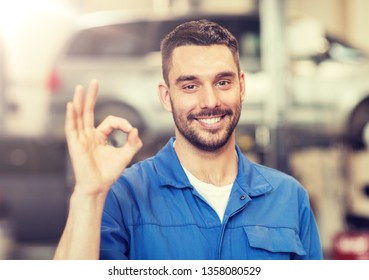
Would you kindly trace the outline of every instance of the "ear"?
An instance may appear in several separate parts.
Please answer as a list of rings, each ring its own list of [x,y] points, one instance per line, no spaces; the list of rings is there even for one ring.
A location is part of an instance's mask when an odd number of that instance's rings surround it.
[[[169,88],[165,82],[160,82],[158,86],[158,93],[160,101],[166,111],[172,112],[171,100],[170,99]]]
[[[243,71],[241,71],[240,74],[240,84],[241,102],[243,102],[246,94],[245,83],[245,75]]]

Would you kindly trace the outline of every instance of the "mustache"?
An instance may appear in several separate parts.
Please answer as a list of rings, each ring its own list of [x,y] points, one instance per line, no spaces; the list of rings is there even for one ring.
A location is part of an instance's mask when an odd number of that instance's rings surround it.
[[[187,118],[189,120],[197,119],[200,118],[204,117],[221,116],[231,116],[233,115],[233,111],[230,109],[226,109],[216,108],[214,109],[205,109],[198,113],[190,113]]]

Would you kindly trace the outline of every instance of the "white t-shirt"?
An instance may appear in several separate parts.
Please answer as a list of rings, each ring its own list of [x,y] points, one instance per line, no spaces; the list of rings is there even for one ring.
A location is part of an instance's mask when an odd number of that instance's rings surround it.
[[[214,186],[216,185],[206,183],[200,180],[193,175],[186,169],[182,166],[190,182],[193,186],[203,197],[216,212],[218,215],[222,223],[224,214],[229,198],[233,183],[223,186]]]

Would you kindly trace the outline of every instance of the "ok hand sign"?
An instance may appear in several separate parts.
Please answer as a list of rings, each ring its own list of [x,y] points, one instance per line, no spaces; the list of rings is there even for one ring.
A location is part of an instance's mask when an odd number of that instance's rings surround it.
[[[128,121],[124,119],[112,116],[107,117],[98,127],[94,128],[94,109],[96,101],[98,89],[98,83],[94,79],[90,84],[86,95],[83,86],[77,86],[75,90],[73,101],[67,104],[65,130],[69,151],[76,181],[75,192],[79,192],[84,195],[93,195],[106,194],[111,186],[131,161],[142,145],[137,129],[132,127]],[[111,132],[116,129],[120,130],[127,134],[127,142],[122,147],[116,148],[107,144],[108,138]]]

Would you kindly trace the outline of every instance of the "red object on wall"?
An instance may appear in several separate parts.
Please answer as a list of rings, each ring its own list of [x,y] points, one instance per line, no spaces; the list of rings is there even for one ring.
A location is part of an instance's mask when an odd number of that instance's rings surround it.
[[[369,260],[369,231],[349,231],[347,232],[343,232],[336,235],[333,241],[332,252],[332,258],[336,260]]]

